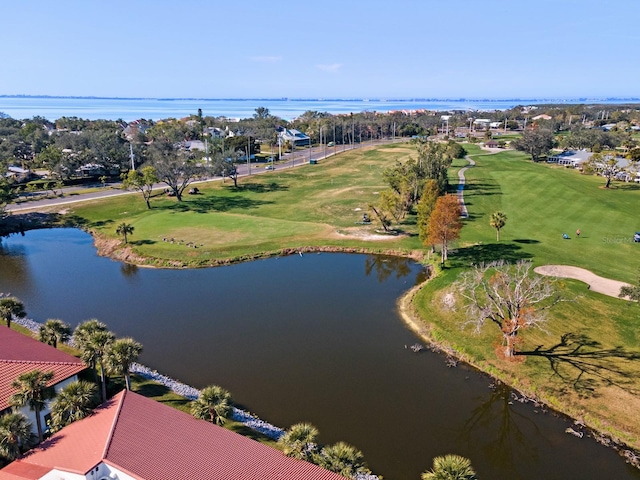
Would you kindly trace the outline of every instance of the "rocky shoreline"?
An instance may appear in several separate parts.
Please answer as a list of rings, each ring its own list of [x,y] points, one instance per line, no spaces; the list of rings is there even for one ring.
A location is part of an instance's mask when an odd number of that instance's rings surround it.
[[[136,374],[146,379],[155,381],[165,386],[175,393],[191,400],[197,399],[200,393],[198,389],[161,374],[139,363],[134,363],[131,367],[131,373]],[[260,419],[247,412],[234,407],[232,415],[232,419],[277,441],[284,434],[284,430]],[[12,322],[22,326],[34,333],[38,333],[42,324],[30,319],[24,319],[14,318]]]
[[[164,375],[143,365],[135,362],[131,367],[131,373],[159,383],[170,389],[171,391],[190,400],[194,400],[198,398],[200,390]],[[285,433],[285,430],[260,419],[250,413],[240,409],[233,407],[231,419],[240,423],[276,441]],[[38,333],[42,324],[31,319],[14,318],[12,322],[26,328],[34,333]],[[371,474],[359,474],[355,480],[379,480],[378,476]]]

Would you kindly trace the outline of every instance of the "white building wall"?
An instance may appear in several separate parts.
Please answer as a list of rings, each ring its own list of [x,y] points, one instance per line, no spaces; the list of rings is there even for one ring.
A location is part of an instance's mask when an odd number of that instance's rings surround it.
[[[85,475],[78,474],[56,469],[52,470],[38,480],[120,480],[136,480],[136,478],[125,473],[112,466],[106,464],[102,462]]]
[[[37,429],[36,416],[35,411],[30,410],[28,406],[20,407],[20,412],[24,414],[32,425],[32,432],[37,435]],[[69,384],[73,382],[78,380],[77,374],[55,385],[54,386],[54,390],[56,395],[64,388]],[[41,418],[41,424],[44,433],[47,427],[44,420],[45,416],[50,413],[50,406],[53,400],[54,399],[46,401],[46,407],[40,412]]]
[[[86,480],[87,477],[83,475],[71,473],[55,469],[52,470],[38,480]]]

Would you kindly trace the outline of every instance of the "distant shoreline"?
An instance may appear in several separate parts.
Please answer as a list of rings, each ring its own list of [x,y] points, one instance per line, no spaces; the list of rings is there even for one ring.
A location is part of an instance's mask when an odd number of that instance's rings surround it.
[[[160,98],[80,96],[16,95],[0,95],[0,118],[26,119],[40,116],[51,121],[64,117],[75,117],[90,120],[121,120],[129,122],[139,119],[159,120],[171,118],[184,118],[202,111],[203,116],[224,117],[229,121],[254,117],[257,108],[265,108],[274,116],[289,121],[310,112],[324,112],[334,115],[348,115],[358,112],[393,113],[434,112],[448,112],[452,111],[473,112],[505,111],[520,106],[541,108],[550,107],[564,107],[576,105],[589,105],[599,109],[624,108],[637,109],[640,105],[640,97],[628,98],[560,98],[470,99],[466,98],[438,99],[406,98],[401,99],[385,98],[332,99],[328,98],[305,99],[301,98],[228,98]]]
[[[305,97],[282,97],[278,98],[268,97],[226,98],[190,97],[136,97],[102,96],[49,95],[12,94],[0,94],[0,98],[70,99],[119,100],[146,100],[169,101],[254,101],[285,102],[289,101],[322,102],[332,101],[345,102],[451,102],[494,102],[498,103],[503,102],[547,102],[551,104],[564,103],[568,104],[588,102],[592,103],[600,101],[605,102],[628,102],[635,103],[640,102],[640,97],[599,97],[601,96],[567,98],[559,97],[543,98],[529,97],[499,98],[475,97],[382,97],[357,98],[347,97],[319,97],[315,98]]]

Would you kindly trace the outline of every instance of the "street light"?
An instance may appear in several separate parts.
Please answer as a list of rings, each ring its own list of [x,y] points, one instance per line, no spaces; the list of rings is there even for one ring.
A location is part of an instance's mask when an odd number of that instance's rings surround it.
[[[251,154],[250,139],[250,135],[248,135],[247,154],[248,173],[248,175],[251,175],[251,167],[250,158]]]

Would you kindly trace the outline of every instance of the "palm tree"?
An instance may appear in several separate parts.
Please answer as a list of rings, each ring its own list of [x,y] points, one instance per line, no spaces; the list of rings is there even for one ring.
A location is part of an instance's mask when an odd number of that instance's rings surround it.
[[[115,338],[114,334],[111,332],[96,332],[91,337],[89,345],[89,349],[92,350],[92,354],[96,359],[100,368],[100,378],[101,384],[102,402],[106,402],[106,370],[105,361],[111,346]]]
[[[131,390],[130,371],[130,367],[132,363],[137,361],[138,357],[142,351],[142,345],[131,338],[122,338],[114,341],[109,351],[107,358],[107,364],[109,369],[116,374],[124,375],[127,390]]]
[[[21,456],[21,447],[25,447],[29,445],[33,439],[33,435],[31,431],[31,424],[23,413],[13,412],[0,416],[0,455],[10,461],[14,460]]]
[[[97,401],[96,395],[97,389],[93,383],[80,380],[70,383],[61,390],[51,405],[52,428],[55,431],[77,420],[87,417],[91,412]]]
[[[43,433],[40,413],[46,406],[46,401],[55,395],[53,389],[47,385],[53,379],[54,371],[44,372],[38,370],[34,370],[23,374],[12,382],[12,387],[18,391],[10,397],[10,405],[18,407],[28,406],[30,410],[35,411],[36,422],[39,441],[43,441]]]
[[[501,240],[500,239],[500,230],[504,227],[506,223],[507,217],[505,213],[501,211],[497,211],[492,213],[490,219],[490,226],[496,229],[497,233],[497,241]]]
[[[348,478],[355,478],[357,474],[370,473],[364,461],[362,452],[358,450],[354,447],[344,442],[339,442],[334,445],[324,447],[319,454],[314,455],[314,463],[326,469],[339,474]]]
[[[81,351],[81,357],[84,362],[90,366],[94,374],[94,379],[97,383],[96,359],[90,346],[90,341],[91,337],[95,332],[102,331],[108,331],[106,324],[100,322],[96,319],[90,319],[78,325],[73,332],[73,342],[77,348]]]
[[[283,452],[288,456],[300,459],[309,460],[312,452],[316,446],[316,439],[319,433],[316,427],[309,423],[299,423],[291,426],[289,429],[277,442],[283,447]]]
[[[127,241],[127,235],[129,235],[133,233],[134,229],[134,227],[130,224],[123,222],[117,227],[116,232],[117,235],[122,235],[124,238],[125,243],[129,243]]]
[[[39,341],[52,345],[55,349],[59,343],[63,343],[69,340],[71,334],[71,330],[70,326],[59,319],[48,319],[45,324],[40,327],[39,334]]]
[[[192,415],[197,418],[205,420],[215,424],[222,425],[229,416],[232,410],[232,403],[231,394],[223,388],[216,385],[203,388],[198,398],[192,402],[191,407]]]
[[[26,312],[22,301],[15,297],[4,297],[0,299],[0,318],[6,321],[7,327],[11,328],[11,321],[13,316],[20,318],[26,317]]]
[[[81,358],[95,370],[98,364],[100,368],[100,374],[102,401],[106,401],[106,375],[104,362],[111,345],[115,338],[114,334],[108,331],[105,324],[95,319],[91,319],[79,325],[74,331],[73,338],[77,348],[81,350]]]
[[[433,466],[431,471],[424,472],[421,476],[422,480],[476,480],[477,478],[469,460],[461,456],[449,454],[449,455],[435,457],[433,461]]]

